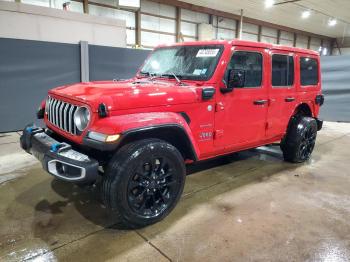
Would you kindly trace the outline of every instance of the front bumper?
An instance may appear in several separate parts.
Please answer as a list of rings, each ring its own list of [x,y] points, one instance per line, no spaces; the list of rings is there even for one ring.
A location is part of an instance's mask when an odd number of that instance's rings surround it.
[[[21,147],[27,152],[35,156],[39,160],[46,171],[59,179],[77,183],[91,183],[97,180],[98,172],[99,165],[97,161],[86,155],[72,149],[70,145],[66,143],[61,143],[49,136],[44,129],[35,127],[26,127],[23,131],[20,141]]]
[[[323,125],[323,121],[317,118],[316,119],[318,132],[319,131],[322,129]]]

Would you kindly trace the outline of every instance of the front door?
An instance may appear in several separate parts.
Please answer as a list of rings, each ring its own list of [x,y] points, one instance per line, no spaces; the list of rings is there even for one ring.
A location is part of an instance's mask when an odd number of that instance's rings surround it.
[[[272,51],[271,56],[271,63],[270,68],[272,68],[271,75],[271,81],[269,93],[270,103],[268,114],[267,137],[270,138],[278,137],[285,133],[291,116],[297,103],[296,98],[295,76],[296,66],[294,54],[286,51],[279,51]]]
[[[217,149],[222,149],[225,151],[235,150],[235,148],[250,146],[258,143],[265,138],[266,123],[268,103],[268,98],[265,73],[266,69],[268,53],[263,49],[252,48],[248,47],[235,47],[233,51],[231,59],[227,67],[224,79],[227,79],[228,70],[232,69],[240,72],[244,74],[244,83],[242,87],[233,89],[232,92],[226,93],[219,92],[216,98],[215,128],[214,145]]]

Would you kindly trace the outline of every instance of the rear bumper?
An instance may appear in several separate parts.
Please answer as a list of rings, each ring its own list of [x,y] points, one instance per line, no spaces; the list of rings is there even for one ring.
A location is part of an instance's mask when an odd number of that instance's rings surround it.
[[[61,143],[49,136],[44,129],[35,127],[26,127],[23,131],[20,141],[21,147],[27,152],[35,156],[41,163],[43,167],[47,172],[61,180],[78,183],[90,183],[96,181],[98,174],[98,169],[99,165],[97,161],[84,154],[83,154],[72,149],[70,145],[66,143]]]

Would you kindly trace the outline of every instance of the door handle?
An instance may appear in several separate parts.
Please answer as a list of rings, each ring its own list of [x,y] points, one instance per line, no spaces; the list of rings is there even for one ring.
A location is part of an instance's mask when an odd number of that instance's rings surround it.
[[[269,101],[267,100],[256,100],[252,103],[254,103],[254,105],[263,105],[267,103]]]
[[[291,102],[295,101],[295,98],[293,97],[286,97],[285,100],[285,102]]]

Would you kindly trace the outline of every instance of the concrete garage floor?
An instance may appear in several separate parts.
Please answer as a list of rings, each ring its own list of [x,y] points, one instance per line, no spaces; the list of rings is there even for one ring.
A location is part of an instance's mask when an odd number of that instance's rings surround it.
[[[120,229],[108,212],[97,200],[99,191],[95,189],[81,189],[73,185],[55,180],[43,171],[38,163],[31,156],[20,151],[18,143],[19,135],[15,133],[0,135],[0,261],[32,260],[87,261],[107,260],[122,261],[276,261],[350,261],[350,124],[325,123],[325,127],[319,134],[315,151],[312,158],[308,163],[296,165],[283,162],[278,147],[260,148],[188,167],[189,173],[183,197],[171,215],[158,224],[139,230],[128,231]]]

